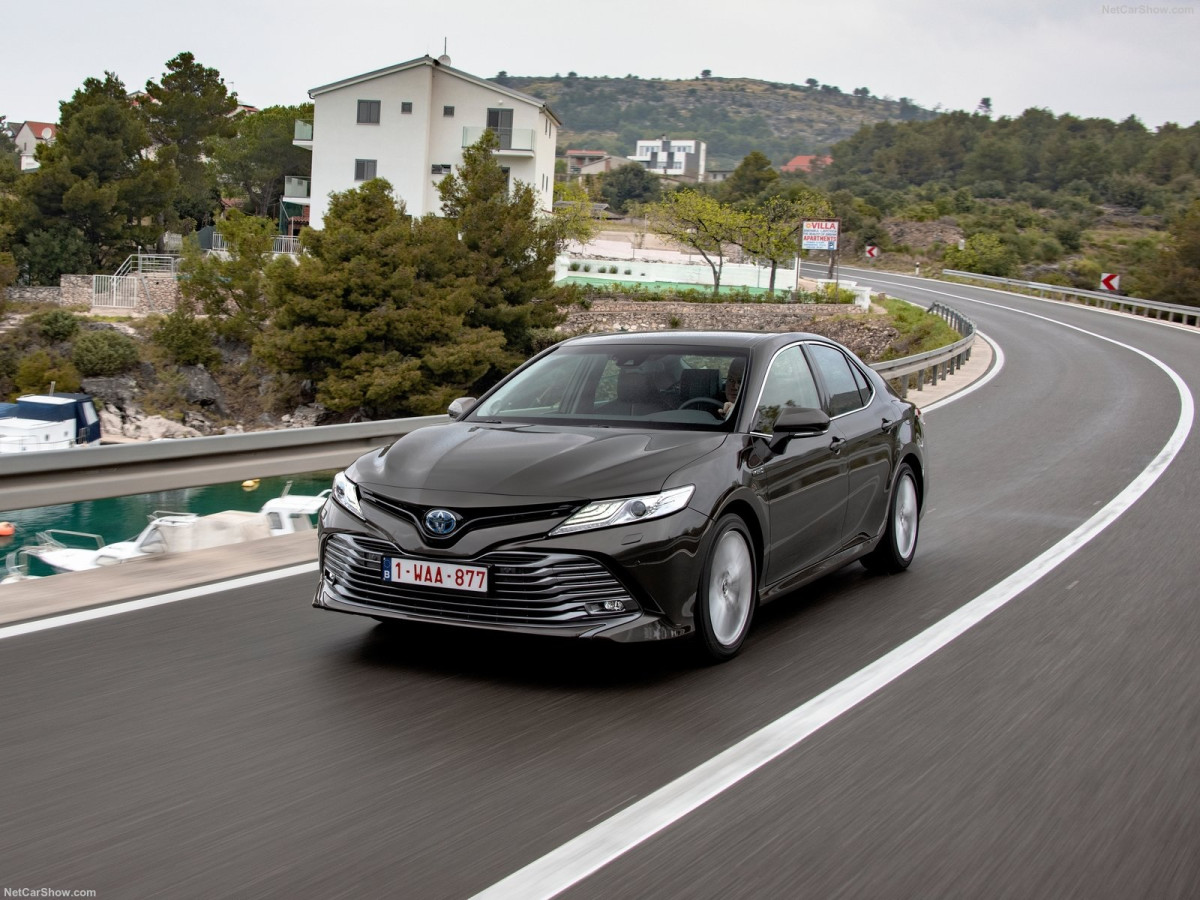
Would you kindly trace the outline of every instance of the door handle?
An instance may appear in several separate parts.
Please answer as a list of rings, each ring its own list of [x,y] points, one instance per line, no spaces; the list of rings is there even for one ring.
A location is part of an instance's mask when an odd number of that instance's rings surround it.
[[[840,453],[843,444],[846,443],[844,439],[836,436],[832,438],[830,445],[830,449],[832,453],[836,454]]]
[[[887,418],[883,416],[881,426],[881,430],[885,432],[892,427],[895,423],[894,421]]]

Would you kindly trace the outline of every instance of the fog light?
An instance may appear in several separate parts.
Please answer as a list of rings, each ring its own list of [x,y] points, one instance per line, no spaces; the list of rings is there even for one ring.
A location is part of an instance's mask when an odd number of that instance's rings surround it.
[[[586,611],[590,614],[601,614],[626,611],[626,602],[622,600],[606,600],[602,602],[590,602],[585,604]]]

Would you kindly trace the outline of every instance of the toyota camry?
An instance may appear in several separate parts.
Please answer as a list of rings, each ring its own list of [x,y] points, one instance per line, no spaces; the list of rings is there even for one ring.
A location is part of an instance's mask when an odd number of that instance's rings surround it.
[[[929,485],[921,413],[843,346],[814,334],[669,331],[584,336],[560,342],[531,359],[478,399],[464,397],[450,405],[451,423],[418,429],[359,459],[337,477],[319,521],[320,574],[314,604],[323,609],[367,616],[389,623],[426,622],[550,635],[634,641],[689,637],[708,660],[725,660],[740,650],[759,606],[855,560],[878,573],[898,573],[912,562]]]

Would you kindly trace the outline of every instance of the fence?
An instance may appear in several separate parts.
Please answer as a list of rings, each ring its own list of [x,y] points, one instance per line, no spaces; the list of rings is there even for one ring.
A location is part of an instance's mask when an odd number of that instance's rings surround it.
[[[947,276],[1032,290],[1039,296],[1054,298],[1058,297],[1087,305],[1131,313],[1157,319],[1200,326],[1200,306],[1161,303],[1107,292],[1078,289],[1065,286],[1006,278],[944,268],[941,273]]]
[[[871,367],[882,376],[890,380],[898,381],[900,396],[906,396],[911,387],[920,392],[927,381],[932,385],[954,373],[969,359],[976,334],[975,325],[969,318],[942,303],[935,303],[928,311],[940,316],[962,335],[961,339],[946,347],[901,359],[875,363]]]
[[[137,308],[139,304],[138,292],[139,284],[139,276],[131,275],[94,275],[92,289],[92,305],[104,307]]]

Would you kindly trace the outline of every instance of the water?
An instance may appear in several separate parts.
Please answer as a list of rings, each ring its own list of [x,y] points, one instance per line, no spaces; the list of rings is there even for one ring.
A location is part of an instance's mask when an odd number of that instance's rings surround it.
[[[335,470],[296,476],[262,478],[255,489],[245,490],[240,482],[166,491],[20,510],[0,510],[0,521],[12,523],[17,529],[12,537],[0,537],[0,576],[7,556],[23,547],[38,544],[37,533],[49,529],[60,529],[100,535],[106,543],[134,538],[144,529],[150,514],[156,511],[186,512],[205,515],[226,510],[258,511],[267,501],[282,494],[288,482],[293,482],[289,493],[299,495],[315,495],[330,487]],[[49,575],[54,573],[38,560],[28,559],[30,575]],[[84,541],[70,541],[70,546],[94,546]]]

